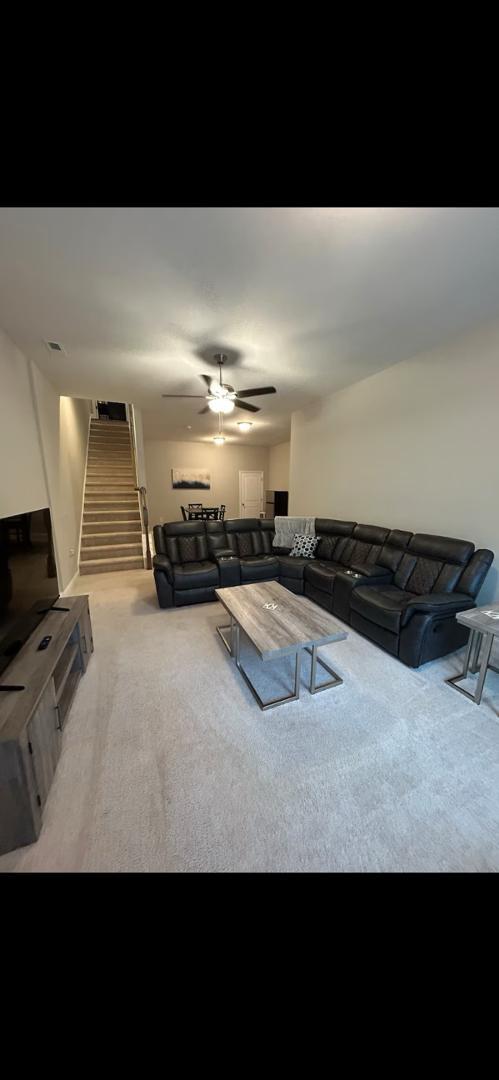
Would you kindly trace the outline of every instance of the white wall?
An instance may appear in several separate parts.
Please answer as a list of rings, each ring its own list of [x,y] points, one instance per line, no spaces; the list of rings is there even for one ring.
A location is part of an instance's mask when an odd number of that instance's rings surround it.
[[[219,505],[224,502],[226,509],[226,518],[239,517],[239,469],[264,470],[264,491],[268,484],[268,448],[247,446],[239,444],[228,444],[218,447],[211,443],[146,440],[145,445],[149,514],[151,527],[161,522],[182,520],[181,505],[198,500],[206,505]],[[209,491],[198,491],[173,490],[171,471],[175,467],[197,467],[209,469],[211,473],[211,487]]]
[[[78,554],[89,421],[91,410],[91,401],[84,399],[63,397],[33,363],[32,370],[36,412],[38,416],[47,483],[54,525],[54,541],[60,588],[65,589],[78,570]]]
[[[268,486],[270,490],[274,490],[289,491],[289,486],[290,445],[290,441],[269,447],[269,475]]]
[[[332,395],[312,407],[293,413],[291,431],[290,476],[290,514],[316,514],[468,539],[499,554],[499,322],[453,340],[450,344],[400,363]],[[499,594],[497,559],[479,596],[484,604]]]
[[[29,362],[4,332],[0,329],[0,518],[41,508],[50,505],[43,467],[37,424],[30,382]]]

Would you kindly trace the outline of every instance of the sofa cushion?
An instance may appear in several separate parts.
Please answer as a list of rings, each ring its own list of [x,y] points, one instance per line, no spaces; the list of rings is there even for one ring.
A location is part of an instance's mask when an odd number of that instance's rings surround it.
[[[260,519],[260,526],[261,538],[263,553],[270,555],[273,553],[273,542],[275,535],[274,519]]]
[[[240,559],[241,584],[277,578],[279,574],[279,559],[275,556],[262,556],[252,556]]]
[[[389,534],[390,529],[378,526],[356,525],[352,535],[341,548],[335,551],[335,559],[347,567],[351,567],[353,563],[376,563],[383,545]]]
[[[412,594],[402,590],[393,585],[381,585],[377,586],[360,586],[352,591],[350,600],[351,608],[365,618],[394,633],[398,633],[402,614],[410,600],[414,598]]]
[[[186,589],[205,588],[211,586],[217,587],[219,583],[219,575],[216,563],[208,561],[195,561],[174,565],[173,569],[174,583],[175,589],[181,590]]]
[[[291,557],[290,555],[279,555],[278,559],[280,570],[280,576],[297,580],[303,580],[305,567],[310,561],[306,558]]]
[[[249,556],[258,555],[264,553],[264,544],[263,535],[260,525],[260,519],[251,518],[231,519],[224,521],[228,544],[233,550],[234,554],[241,558],[245,558]],[[267,538],[265,543],[268,543]]]
[[[305,572],[305,577],[308,582],[317,589],[330,594],[333,592],[335,579],[338,572],[345,568],[339,563],[325,563],[315,560],[306,565]]]

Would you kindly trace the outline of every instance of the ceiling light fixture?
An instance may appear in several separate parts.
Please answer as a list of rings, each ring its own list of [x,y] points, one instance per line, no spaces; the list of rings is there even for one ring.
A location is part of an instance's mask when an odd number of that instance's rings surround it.
[[[213,442],[217,445],[223,445],[226,441],[224,436],[220,434],[219,434],[214,437],[213,438]]]
[[[234,402],[226,397],[218,397],[208,402],[208,405],[211,411],[215,413],[222,413],[226,414],[231,413],[234,409]]]
[[[242,422],[238,422],[238,427],[241,431],[242,432],[247,432],[251,429],[252,425],[252,423],[247,421],[240,421]]]

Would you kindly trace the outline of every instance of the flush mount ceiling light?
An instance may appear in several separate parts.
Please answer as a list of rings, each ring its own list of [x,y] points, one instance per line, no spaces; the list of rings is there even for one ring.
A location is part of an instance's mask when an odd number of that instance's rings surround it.
[[[223,445],[226,441],[224,436],[220,434],[214,437],[213,438],[213,442],[217,445]]]
[[[222,397],[213,398],[208,402],[208,406],[211,411],[215,413],[222,413],[226,414],[231,413],[234,409],[234,401],[227,397]]]
[[[252,426],[252,423],[247,421],[241,421],[243,422],[238,422],[238,426],[239,428],[242,432],[246,432],[250,430]]]

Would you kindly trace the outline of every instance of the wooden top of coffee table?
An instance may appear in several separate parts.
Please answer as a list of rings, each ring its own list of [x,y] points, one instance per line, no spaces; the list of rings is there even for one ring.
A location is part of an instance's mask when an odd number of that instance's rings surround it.
[[[483,633],[499,636],[499,603],[495,602],[490,604],[458,613],[456,616],[457,621],[468,627],[471,630],[476,630]]]
[[[253,643],[264,661],[296,653],[298,649],[305,646],[320,645],[346,639],[348,634],[339,627],[330,614],[313,603],[306,597],[293,594],[275,581],[270,581],[217,589],[215,593],[225,608],[241,627]]]

